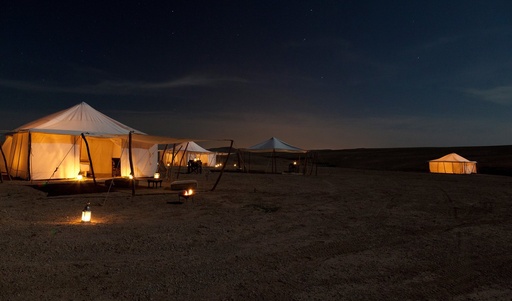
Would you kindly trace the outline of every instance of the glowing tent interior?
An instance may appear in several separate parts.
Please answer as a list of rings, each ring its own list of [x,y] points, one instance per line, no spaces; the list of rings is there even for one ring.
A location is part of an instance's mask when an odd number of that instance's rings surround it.
[[[216,164],[216,158],[217,154],[203,148],[193,141],[188,141],[173,146],[173,148],[169,148],[161,151],[160,158],[162,158],[161,161],[167,165],[173,164],[173,166],[186,166],[189,160],[196,160],[202,162],[203,166],[214,167]]]
[[[476,165],[477,161],[471,161],[455,153],[451,153],[449,154],[437,159],[429,161],[429,168],[431,173],[436,173],[459,174],[468,174],[477,173]]]
[[[44,117],[19,127],[6,135],[2,148],[5,157],[2,163],[3,167],[12,177],[31,180],[64,179],[74,178],[81,174],[91,174],[97,176],[124,176],[147,177],[152,176],[157,168],[158,148],[158,143],[179,143],[183,140],[150,136],[142,132],[127,126],[99,112],[84,102],[83,102],[72,107]]]

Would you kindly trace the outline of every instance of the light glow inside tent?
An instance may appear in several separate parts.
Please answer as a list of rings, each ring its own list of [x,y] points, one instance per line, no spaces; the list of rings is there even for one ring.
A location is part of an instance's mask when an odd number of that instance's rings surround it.
[[[476,165],[477,161],[471,161],[455,153],[451,153],[440,158],[433,160],[429,161],[429,169],[431,173],[459,174],[468,174],[477,173]]]
[[[191,161],[196,162],[200,160],[203,166],[213,167],[217,164],[216,160],[217,154],[214,152],[209,151],[203,148],[194,142],[190,141],[188,142],[184,142],[175,146],[174,149],[168,149],[159,157],[162,157],[162,161],[165,162],[169,168],[171,164],[174,166],[187,166],[188,162]]]
[[[130,173],[129,148],[132,154],[134,174],[139,177],[145,177],[153,175],[156,167],[158,155],[158,144],[152,141],[145,141],[140,137],[148,135],[125,125],[103,114],[83,102],[75,106],[44,117],[19,127],[6,135],[6,139],[2,146],[9,172],[12,177],[34,180],[55,179],[75,179],[77,174],[87,175],[93,169],[96,176],[126,176]],[[113,166],[116,159],[120,164],[120,170],[114,174]],[[129,133],[133,136],[140,136],[129,145]]]

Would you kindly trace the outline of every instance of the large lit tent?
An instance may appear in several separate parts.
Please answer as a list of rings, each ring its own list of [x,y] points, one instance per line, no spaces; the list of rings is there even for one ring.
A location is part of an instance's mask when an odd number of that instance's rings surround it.
[[[459,174],[466,174],[477,173],[476,165],[477,161],[470,161],[463,157],[455,153],[451,153],[449,154],[437,159],[429,161],[429,167],[431,173],[436,173]]]
[[[161,156],[162,160],[165,164],[171,164],[171,163],[175,166],[186,166],[189,160],[200,161],[202,162],[203,166],[214,167],[216,164],[216,153],[210,151],[203,148],[193,141],[185,142],[176,145],[171,149],[166,149]],[[172,157],[174,152],[174,158]]]
[[[93,173],[97,176],[127,176],[131,174],[133,169],[133,175],[137,177],[152,176],[157,167],[158,153],[158,147],[154,141],[141,139],[146,134],[125,125],[97,111],[83,101],[77,105],[26,124],[6,134],[6,140],[2,146],[8,171],[11,176],[26,179],[38,180],[47,179],[65,179],[74,178],[80,173]]]
[[[275,137],[271,137],[271,138],[262,142],[242,150],[245,152],[254,153],[271,153],[272,171],[273,173],[277,173],[276,153],[289,153],[306,154],[308,151],[291,145]]]

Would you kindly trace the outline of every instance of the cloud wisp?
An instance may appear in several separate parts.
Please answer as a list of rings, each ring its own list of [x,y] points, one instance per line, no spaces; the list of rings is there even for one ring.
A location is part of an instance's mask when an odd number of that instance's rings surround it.
[[[486,89],[466,89],[464,92],[472,96],[485,101],[501,105],[512,105],[512,86],[499,86],[494,88]]]
[[[151,92],[190,87],[213,87],[228,83],[243,84],[251,82],[245,79],[234,77],[218,77],[196,76],[188,76],[168,81],[156,82],[132,81],[123,81],[105,80],[95,84],[75,86],[55,85],[13,80],[0,79],[0,86],[6,88],[35,92],[63,93],[78,94],[101,95],[136,95]]]

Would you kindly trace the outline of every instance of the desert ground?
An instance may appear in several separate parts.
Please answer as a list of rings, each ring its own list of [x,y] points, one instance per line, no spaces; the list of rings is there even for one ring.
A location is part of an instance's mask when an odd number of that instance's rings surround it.
[[[512,291],[512,177],[492,174],[460,175],[431,174],[423,170],[399,170],[347,168],[337,164],[324,164],[309,175],[225,172],[215,190],[210,191],[220,173],[184,174],[179,179],[196,179],[199,184],[197,195],[187,200],[179,199],[176,191],[170,191],[170,179],[164,180],[162,188],[150,188],[141,180],[134,196],[130,189],[114,188],[106,192],[51,195],[40,188],[56,183],[33,183],[29,181],[7,180],[0,184],[0,300],[510,300]],[[92,223],[81,223],[81,209],[90,202]]]

